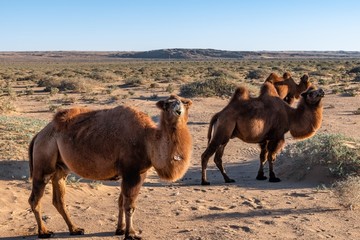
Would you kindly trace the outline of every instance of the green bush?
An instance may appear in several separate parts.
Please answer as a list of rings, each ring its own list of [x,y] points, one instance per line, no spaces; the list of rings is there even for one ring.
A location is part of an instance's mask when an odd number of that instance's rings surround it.
[[[134,87],[139,86],[143,84],[143,82],[142,78],[138,77],[129,77],[131,78],[127,78],[124,80],[125,84],[126,85],[130,87]]]
[[[236,84],[226,80],[225,78],[212,78],[202,81],[197,81],[186,84],[181,86],[180,91],[180,95],[186,97],[214,97],[212,96],[224,97],[224,96],[228,97],[232,95],[236,87]]]
[[[38,82],[38,86],[41,87],[45,87],[44,91],[52,93],[56,88],[60,91],[86,92],[89,91],[94,87],[94,83],[90,83],[89,80],[87,80],[83,78],[77,78],[65,79],[54,77],[47,77],[40,79]]]
[[[339,134],[318,134],[311,138],[288,146],[279,157],[279,162],[284,161],[289,158],[295,158],[294,164],[295,164],[294,168],[298,171],[309,169],[315,166],[321,165],[327,167],[332,176],[344,178],[355,175],[360,175],[360,144],[353,139]]]

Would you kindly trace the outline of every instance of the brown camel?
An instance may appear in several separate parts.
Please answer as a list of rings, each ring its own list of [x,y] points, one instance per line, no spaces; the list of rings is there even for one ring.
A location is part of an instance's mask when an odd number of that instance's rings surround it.
[[[161,110],[160,123],[157,127],[149,116],[131,107],[119,106],[112,109],[91,111],[86,109],[76,108],[57,112],[53,120],[32,139],[29,149],[30,165],[30,172],[32,179],[32,190],[29,201],[38,225],[38,235],[41,239],[50,237],[54,234],[47,230],[42,220],[40,200],[44,193],[45,185],[51,180],[53,188],[53,204],[67,223],[71,235],[79,235],[84,234],[84,230],[73,224],[70,218],[64,203],[65,185],[65,178],[70,171],[75,173],[84,178],[96,180],[118,180],[121,176],[121,191],[119,199],[119,217],[115,235],[125,235],[125,239],[141,239],[135,233],[133,226],[133,215],[135,208],[135,202],[148,170],[153,166],[161,179],[169,181],[174,181],[182,177],[189,167],[192,144],[191,136],[187,126],[189,108],[192,104],[191,100],[172,95],[168,99],[157,101],[156,106]]]
[[[281,78],[277,74],[273,73],[272,72],[269,76],[265,81],[266,82],[270,82],[274,84],[280,98],[291,105],[294,101],[294,100],[299,98],[301,93],[307,90],[311,85],[310,81],[309,80],[309,76],[305,74],[305,75],[302,76],[299,84],[296,84],[296,83],[291,76],[291,74],[287,72],[285,72]]]
[[[256,179],[261,180],[267,179],[263,170],[264,165],[268,160],[269,164],[269,182],[279,182],[281,180],[274,175],[273,166],[277,153],[280,152],[284,144],[284,136],[289,130],[294,139],[302,139],[310,137],[320,128],[322,119],[322,105],[321,100],[325,92],[321,89],[316,90],[314,87],[310,87],[307,91],[301,94],[302,97],[296,109],[291,107],[279,98],[275,88],[271,83],[265,82],[261,89],[260,96],[256,98],[249,97],[248,89],[241,87],[237,88],[230,101],[224,109],[214,115],[211,120],[208,131],[208,146],[201,156],[202,164],[202,185],[209,185],[206,175],[206,170],[209,158],[215,153],[214,161],[227,183],[235,181],[228,177],[223,167],[222,160],[222,156],[227,143],[232,138],[236,137],[248,143],[257,143],[261,146],[260,161],[260,167]]]

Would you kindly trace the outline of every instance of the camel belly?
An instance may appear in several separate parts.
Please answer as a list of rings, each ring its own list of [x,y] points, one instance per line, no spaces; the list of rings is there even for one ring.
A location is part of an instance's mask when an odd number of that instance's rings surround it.
[[[68,144],[58,144],[60,154],[62,161],[67,167],[71,171],[84,178],[96,180],[107,180],[117,178],[120,176],[120,171],[117,166],[116,159],[107,158],[98,154],[97,154],[89,149],[81,150],[75,150]]]
[[[237,131],[235,136],[244,141],[250,143],[257,143],[261,142],[265,138],[267,131],[266,127],[265,126],[264,121],[260,120],[255,120],[257,121],[252,121],[251,123],[243,124],[237,126]]]

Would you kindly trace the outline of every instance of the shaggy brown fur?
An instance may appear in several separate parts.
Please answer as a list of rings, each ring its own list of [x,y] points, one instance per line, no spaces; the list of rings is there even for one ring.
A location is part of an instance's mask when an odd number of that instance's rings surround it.
[[[125,234],[125,239],[138,239],[135,233],[132,222],[136,199],[146,175],[147,170],[153,166],[157,172],[160,178],[173,182],[183,176],[189,166],[192,147],[192,140],[187,125],[189,108],[192,104],[191,100],[172,95],[167,99],[155,103],[161,111],[160,122],[158,128],[148,115],[130,107],[120,106],[112,109],[92,111],[88,109],[76,108],[59,111],[51,122],[32,139],[29,149],[30,165],[30,170],[32,178],[32,190],[29,201],[38,225],[38,235],[42,238],[51,237],[53,233],[47,230],[42,220],[40,201],[43,195],[46,184],[51,180],[53,187],[53,203],[66,222],[72,235],[84,234],[84,230],[74,225],[70,219],[64,202],[65,186],[65,179],[69,171],[74,172],[84,178],[98,180],[112,180],[122,177],[121,190],[119,201],[119,216],[116,234],[120,235]]]
[[[260,167],[256,178],[259,180],[265,180],[263,168],[267,160],[269,163],[269,182],[279,182],[281,180],[275,176],[273,169],[273,162],[275,161],[276,155],[282,148],[284,144],[284,134],[290,130],[290,132],[294,138],[299,139],[311,137],[321,126],[323,108],[321,102],[324,93],[322,89],[309,88],[306,92],[302,93],[302,97],[296,109],[291,107],[277,96],[276,91],[272,83],[266,82],[262,87],[260,96],[256,98],[241,99],[241,96],[232,97],[227,106],[221,111],[215,114],[210,121],[208,132],[208,145],[201,157],[202,161],[202,185],[206,185],[211,184],[207,181],[206,170],[209,158],[215,153],[214,161],[222,174],[224,178],[225,182],[235,182],[228,177],[223,167],[222,160],[222,156],[227,143],[232,138],[236,137],[248,143],[257,143],[261,146],[260,161]],[[248,90],[240,86],[235,92],[234,96],[240,93],[248,94]]]
[[[299,98],[301,93],[307,90],[311,85],[310,81],[309,80],[309,76],[305,74],[305,75],[302,76],[299,84],[296,84],[292,77],[290,73],[286,72],[285,72],[282,77],[280,77],[274,73],[271,73],[267,79],[266,78],[265,82],[270,82],[274,84],[277,91],[279,95],[279,97],[291,105],[294,101],[294,100]]]

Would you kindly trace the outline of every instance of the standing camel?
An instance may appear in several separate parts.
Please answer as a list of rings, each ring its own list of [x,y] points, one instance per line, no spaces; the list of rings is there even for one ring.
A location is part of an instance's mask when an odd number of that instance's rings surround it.
[[[278,93],[280,98],[282,99],[290,105],[292,105],[294,101],[294,100],[299,98],[302,92],[306,91],[311,85],[311,84],[309,80],[309,76],[306,74],[301,77],[299,84],[296,84],[296,83],[291,76],[291,74],[287,72],[285,72],[282,77],[280,77],[276,74],[275,73],[271,73],[267,79],[264,81],[273,83]]]
[[[65,178],[70,171],[75,173],[84,178],[96,180],[114,180],[121,177],[121,191],[118,202],[119,210],[118,224],[115,234],[120,235],[125,234],[125,239],[141,239],[135,233],[133,226],[133,215],[135,208],[135,202],[148,170],[153,166],[160,178],[169,181],[174,181],[182,177],[189,167],[192,144],[191,136],[187,125],[189,108],[192,104],[191,100],[172,95],[167,99],[156,102],[156,106],[161,110],[160,123],[157,127],[149,116],[142,112],[130,107],[121,106],[111,109],[91,111],[86,109],[76,108],[60,111],[56,113],[53,120],[32,139],[29,149],[30,165],[30,175],[32,179],[32,190],[29,200],[30,206],[34,213],[38,226],[38,238],[50,238],[54,233],[47,230],[42,220],[40,201],[43,195],[46,184],[51,180],[53,189],[53,204],[62,216],[67,224],[71,235],[84,235],[84,229],[78,227],[72,223],[64,203],[65,185]]]
[[[306,92],[301,94],[302,97],[296,109],[291,107],[279,98],[275,88],[270,82],[265,82],[261,89],[260,96],[256,98],[249,97],[248,89],[241,87],[237,88],[230,101],[224,109],[214,115],[211,120],[208,131],[208,146],[201,156],[202,164],[202,185],[209,185],[206,175],[206,169],[210,157],[215,153],[214,161],[222,174],[226,183],[235,181],[228,177],[223,167],[222,160],[223,153],[226,146],[230,139],[236,137],[248,143],[257,143],[261,146],[260,161],[260,167],[256,179],[261,180],[267,179],[263,169],[265,162],[269,161],[269,182],[278,182],[281,180],[276,177],[273,170],[273,166],[277,153],[280,152],[284,144],[284,135],[290,130],[291,135],[296,139],[302,139],[310,137],[320,128],[322,119],[322,105],[321,100],[324,96],[324,92],[321,88],[317,90],[311,86]]]

